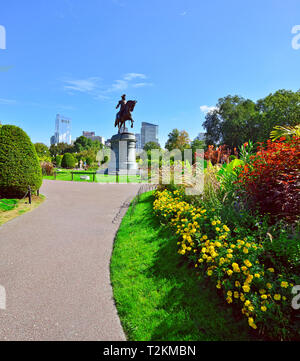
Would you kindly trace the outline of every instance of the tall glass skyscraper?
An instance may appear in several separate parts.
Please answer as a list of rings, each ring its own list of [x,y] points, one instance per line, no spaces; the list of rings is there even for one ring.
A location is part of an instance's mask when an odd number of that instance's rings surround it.
[[[52,144],[63,143],[71,144],[71,119],[68,118],[60,115],[61,114],[57,114],[55,122],[55,134],[50,139],[51,146]]]
[[[159,143],[158,136],[158,125],[153,124],[145,122],[142,122],[141,133],[141,148],[144,148],[145,144],[146,144],[149,142],[154,142]]]

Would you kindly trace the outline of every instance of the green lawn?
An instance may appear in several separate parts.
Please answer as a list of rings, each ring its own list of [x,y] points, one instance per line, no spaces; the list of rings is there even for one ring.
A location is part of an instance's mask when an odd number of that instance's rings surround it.
[[[1,199],[0,202],[0,226],[5,223],[22,214],[30,211],[34,209],[40,205],[45,199],[45,196],[41,195],[40,196],[32,195],[32,204],[28,204],[28,198],[23,199],[19,200],[13,199]]]
[[[198,278],[194,269],[187,266],[183,257],[177,254],[177,241],[170,231],[161,226],[152,211],[153,196],[151,192],[141,196],[140,201],[136,206],[132,214],[131,206],[122,222],[116,238],[111,263],[111,278],[115,300],[119,315],[128,340],[150,340],[154,341],[163,340],[167,341],[178,340],[251,340],[253,336],[244,318],[237,319],[231,308],[227,306],[217,294],[216,289]]]
[[[95,181],[95,182],[104,183],[141,183],[142,181],[140,177],[138,176],[119,176],[119,180],[115,175],[108,175],[96,174]],[[93,177],[92,172],[87,171],[83,171],[79,173],[81,174],[74,174],[74,176],[73,180],[77,182],[93,182]],[[72,181],[72,179],[71,170],[64,169],[63,171],[57,172],[56,176],[56,180],[67,181]],[[90,179],[89,181],[80,179],[81,175],[90,175]],[[54,180],[55,178],[54,176],[44,176],[43,178],[45,179]]]
[[[5,212],[5,211],[9,211],[15,208],[18,202],[18,200],[16,199],[0,199],[0,211]]]

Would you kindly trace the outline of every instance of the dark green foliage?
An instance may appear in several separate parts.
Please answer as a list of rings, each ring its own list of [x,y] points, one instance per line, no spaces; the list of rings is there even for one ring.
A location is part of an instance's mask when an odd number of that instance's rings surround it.
[[[87,157],[86,160],[86,164],[89,166],[91,166],[93,162],[93,159],[91,157]]]
[[[160,145],[158,143],[154,142],[151,141],[151,142],[146,143],[143,149],[146,151],[148,151],[154,149],[161,149]]]
[[[63,156],[61,155],[56,155],[55,159],[55,163],[57,167],[61,167],[62,159]]]
[[[74,157],[71,153],[65,153],[62,159],[61,166],[64,168],[70,169],[75,167],[76,161]]]
[[[256,103],[249,99],[245,99],[238,96],[229,96],[219,99],[215,109],[206,115],[206,119],[203,125],[206,131],[206,145],[212,144],[217,145],[223,143],[233,148],[238,147],[250,139],[254,142],[265,142],[269,137],[274,126],[294,126],[300,123],[300,91],[294,92],[286,90],[278,90],[278,91],[264,98],[257,101]]]
[[[51,161],[51,158],[49,149],[45,144],[41,143],[35,143],[34,145],[39,159],[40,161],[49,162]]]
[[[27,134],[20,128],[12,125],[11,125],[4,125],[0,130],[0,197],[20,198],[24,196],[28,189],[29,185],[34,192],[41,187],[42,181],[42,172],[38,157],[35,148]]]

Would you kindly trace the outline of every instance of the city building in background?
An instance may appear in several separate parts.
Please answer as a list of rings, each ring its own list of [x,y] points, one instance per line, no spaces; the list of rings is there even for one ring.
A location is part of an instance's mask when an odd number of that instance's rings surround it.
[[[70,145],[71,143],[71,119],[63,116],[59,114],[57,114],[55,122],[55,131],[54,135],[50,138],[50,143],[51,145],[61,143],[66,143]]]
[[[135,135],[136,139],[136,149],[142,149],[141,144],[141,135],[140,133],[136,133]]]
[[[105,144],[105,140],[104,137],[100,136],[96,136],[95,133],[95,132],[84,131],[83,130],[82,135],[85,137],[94,141],[97,140],[102,144],[104,145]]]
[[[145,122],[142,122],[141,133],[141,148],[144,148],[145,144],[146,144],[149,142],[154,142],[159,143],[158,136],[158,125],[153,124]]]

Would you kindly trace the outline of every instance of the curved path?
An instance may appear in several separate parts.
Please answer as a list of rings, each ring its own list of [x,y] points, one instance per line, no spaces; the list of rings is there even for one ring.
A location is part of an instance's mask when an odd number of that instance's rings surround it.
[[[114,237],[120,220],[127,208],[121,206],[138,192],[139,185],[125,184],[109,184],[51,181],[45,181],[40,193],[47,195],[47,200],[34,211],[23,215],[0,227],[0,284],[6,288],[6,310],[0,310],[0,340],[126,340],[115,307],[110,283],[109,266]]]

